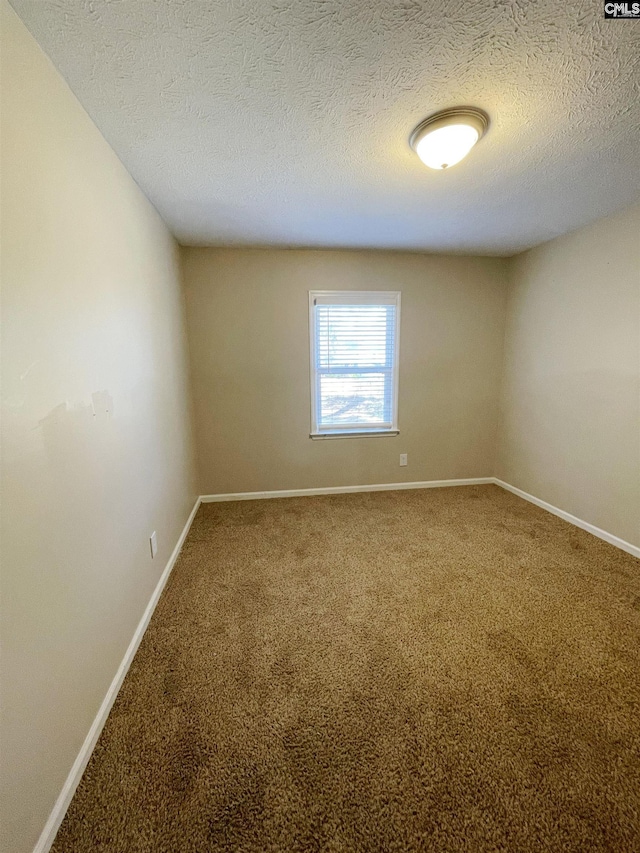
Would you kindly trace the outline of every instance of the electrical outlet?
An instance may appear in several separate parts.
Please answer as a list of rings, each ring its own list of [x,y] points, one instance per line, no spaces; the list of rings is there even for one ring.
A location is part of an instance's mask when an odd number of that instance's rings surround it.
[[[150,537],[150,543],[151,557],[154,558],[157,553],[157,538],[155,530]]]
[[[400,466],[407,466],[408,462],[408,454],[404,453],[400,455]]]

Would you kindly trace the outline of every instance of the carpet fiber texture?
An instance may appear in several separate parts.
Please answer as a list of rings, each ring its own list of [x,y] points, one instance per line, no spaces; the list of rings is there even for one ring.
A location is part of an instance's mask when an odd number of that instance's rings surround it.
[[[322,851],[338,853],[365,851],[537,851],[640,851],[640,561],[493,485],[202,505],[55,842],[54,853],[206,853],[210,851]]]

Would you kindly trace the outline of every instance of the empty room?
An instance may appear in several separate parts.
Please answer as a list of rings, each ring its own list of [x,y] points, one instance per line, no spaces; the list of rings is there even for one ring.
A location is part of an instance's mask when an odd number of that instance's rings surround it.
[[[638,853],[640,837],[640,3],[567,0],[0,0],[0,175],[2,322],[0,851],[12,853]]]

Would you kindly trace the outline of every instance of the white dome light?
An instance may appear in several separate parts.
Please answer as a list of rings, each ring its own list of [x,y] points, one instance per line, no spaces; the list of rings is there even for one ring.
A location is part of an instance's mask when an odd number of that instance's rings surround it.
[[[449,168],[462,160],[485,133],[489,123],[487,114],[477,108],[453,108],[435,114],[424,120],[413,132],[410,139],[411,146],[422,160],[429,168],[443,170]]]

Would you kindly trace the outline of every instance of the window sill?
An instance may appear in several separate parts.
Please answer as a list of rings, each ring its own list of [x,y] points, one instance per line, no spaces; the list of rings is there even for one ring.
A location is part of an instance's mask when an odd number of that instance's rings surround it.
[[[395,436],[399,435],[399,430],[363,430],[361,431],[346,431],[342,432],[336,431],[320,433],[311,433],[309,437],[314,440],[335,439],[372,437]]]

